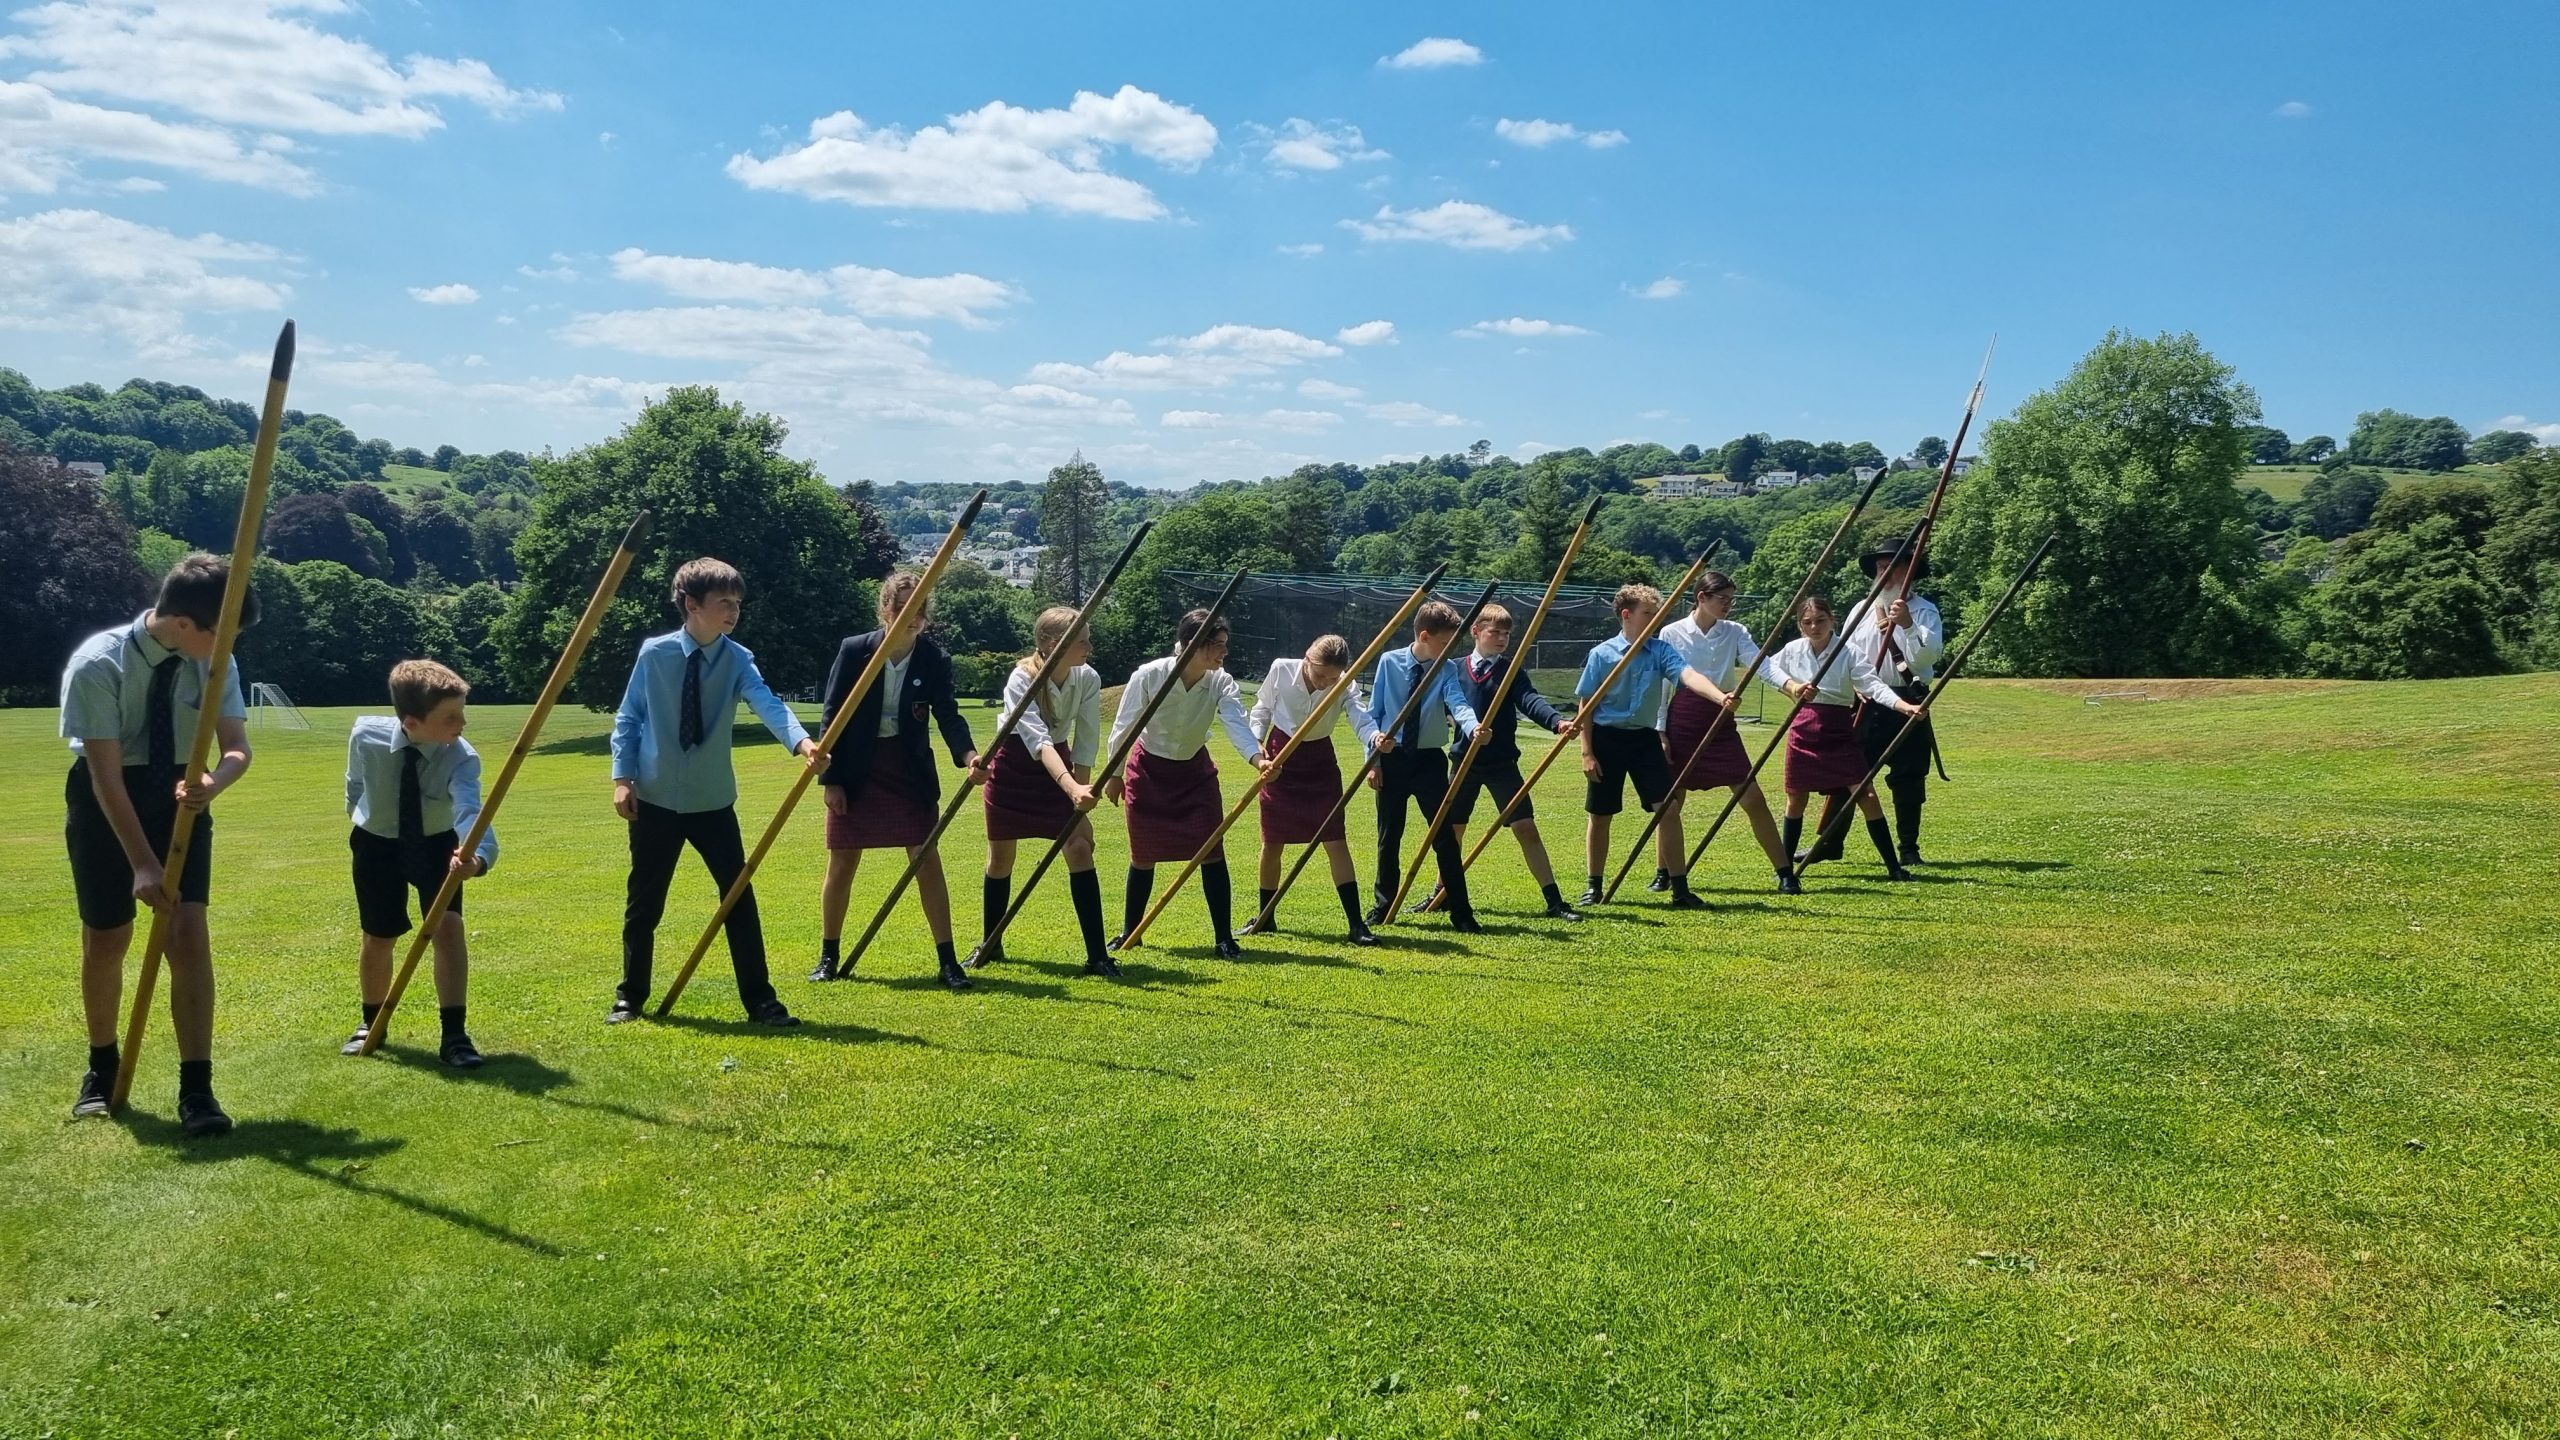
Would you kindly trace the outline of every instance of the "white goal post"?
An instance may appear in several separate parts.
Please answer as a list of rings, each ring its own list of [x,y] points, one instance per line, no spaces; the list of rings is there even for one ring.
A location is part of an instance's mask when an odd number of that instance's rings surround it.
[[[265,681],[252,684],[249,699],[249,711],[252,724],[263,723],[290,730],[307,730],[311,728],[307,718],[280,686]]]

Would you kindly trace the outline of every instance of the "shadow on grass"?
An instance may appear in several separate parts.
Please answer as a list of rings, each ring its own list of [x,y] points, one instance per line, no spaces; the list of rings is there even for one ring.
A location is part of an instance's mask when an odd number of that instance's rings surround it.
[[[709,1034],[785,1039],[806,1039],[839,1044],[891,1044],[929,1047],[934,1043],[924,1037],[852,1024],[805,1020],[799,1026],[780,1029],[748,1020],[676,1014],[661,1017],[653,1013],[646,1023]]]
[[[611,736],[609,732],[547,740],[537,744],[533,753],[537,755],[575,755],[604,756],[610,754]],[[737,722],[732,725],[732,750],[745,751],[757,745],[773,743],[769,734],[760,722]]]
[[[408,1142],[397,1138],[370,1139],[351,1128],[319,1126],[293,1119],[252,1119],[240,1121],[228,1136],[197,1140],[186,1139],[175,1122],[155,1115],[134,1114],[127,1126],[138,1143],[168,1150],[183,1164],[217,1164],[256,1159],[342,1190],[391,1203],[409,1211],[536,1254],[555,1257],[563,1253],[550,1243],[442,1204],[358,1177],[376,1160],[395,1153]]]
[[[1141,1074],[1193,1083],[1199,1078],[1193,1072],[1138,1062],[1121,1061],[993,1046],[977,1046],[946,1044],[942,1047],[946,1052],[1008,1058],[1039,1064],[1071,1065],[1118,1074]]]
[[[971,973],[971,990],[1013,995],[1021,998],[1064,1001],[1085,998],[1076,995],[1065,985],[1047,981],[1035,981],[990,974],[983,968]],[[943,988],[938,974],[911,974],[885,978],[872,977],[869,983],[900,991],[933,990]]]
[[[526,1054],[508,1052],[484,1053],[484,1065],[476,1070],[461,1070],[443,1064],[436,1051],[387,1041],[377,1053],[414,1066],[441,1082],[460,1085],[491,1085],[525,1097],[661,1128],[675,1123],[665,1117],[613,1102],[555,1093],[578,1082],[571,1073]]]
[[[1930,870],[1959,870],[1982,869],[2015,872],[2034,872],[2075,868],[2073,862],[2057,860],[1974,859],[1955,861],[1923,860],[1921,871],[1914,872],[1924,875]]]

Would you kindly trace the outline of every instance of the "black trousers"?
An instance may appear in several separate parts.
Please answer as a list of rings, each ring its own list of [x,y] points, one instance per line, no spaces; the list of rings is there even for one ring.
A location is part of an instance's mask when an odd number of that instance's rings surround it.
[[[629,826],[630,866],[623,933],[623,978],[617,994],[636,1008],[650,992],[655,930],[662,917],[669,888],[684,846],[690,845],[702,859],[722,896],[745,867],[744,846],[734,806],[685,814],[641,801]],[[769,976],[756,898],[750,886],[726,919],[725,934],[741,1001],[750,1009],[776,998]]]
[[[1880,781],[1899,803],[1916,805],[1924,802],[1933,749],[1932,721],[1923,718],[1897,746],[1894,739],[1906,722],[1906,716],[1870,701],[1863,707],[1858,726],[1859,739],[1870,768],[1891,754]],[[1928,686],[1896,687],[1903,699],[1916,703],[1926,699]]]
[[[1402,841],[1409,802],[1427,824],[1442,802],[1448,788],[1449,760],[1443,749],[1412,750],[1401,747],[1378,757],[1380,784],[1377,794],[1377,873],[1376,902],[1381,905],[1391,902],[1403,872]],[[1463,878],[1463,856],[1456,828],[1445,825],[1432,844],[1452,915],[1469,912]]]

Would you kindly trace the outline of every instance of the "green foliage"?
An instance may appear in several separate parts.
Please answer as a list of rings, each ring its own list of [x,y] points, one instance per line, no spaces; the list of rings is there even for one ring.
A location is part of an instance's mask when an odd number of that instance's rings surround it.
[[[2485,572],[2503,591],[2508,617],[2508,634],[2517,660],[2541,667],[2560,666],[2560,452],[2546,448],[2505,464],[2493,490],[2496,524],[2482,544],[2481,558]]]
[[[2392,409],[2361,413],[2344,452],[2349,459],[2361,464],[2435,471],[2453,470],[2465,463],[2468,434],[2461,426],[2444,415],[2425,419]]]
[[[138,613],[148,601],[156,575],[146,573],[138,560],[136,535],[108,504],[94,480],[66,478],[32,457],[0,451],[0,573],[10,577],[16,601],[10,644],[0,648],[0,695],[13,703],[42,703],[70,652],[91,633]]]
[[[338,496],[331,494],[288,495],[270,504],[264,528],[264,549],[286,564],[321,561],[338,564],[368,578],[380,578],[389,572],[388,557],[381,533],[351,514]]]
[[[2389,485],[2381,475],[2369,470],[2347,468],[2325,471],[2304,485],[2300,510],[2303,521],[2312,532],[2324,539],[2337,540],[2364,528]]]
[[[1272,509],[1259,491],[1214,490],[1166,513],[1132,559],[1104,612],[1094,623],[1096,667],[1106,674],[1124,674],[1144,660],[1171,650],[1175,625],[1184,611],[1204,601],[1165,577],[1167,570],[1230,574],[1236,569],[1285,570],[1293,556],[1274,539]]]
[[[2291,463],[2297,465],[2318,465],[2337,451],[2337,442],[2328,435],[2314,435],[2294,445],[2286,458]]]
[[[433,613],[434,629],[429,638],[435,657],[452,666],[473,685],[473,703],[500,703],[532,696],[539,688],[519,690],[508,676],[496,641],[507,609],[507,599],[497,585],[484,581],[468,585],[440,602]]]
[[[166,574],[194,548],[181,539],[162,531],[146,528],[136,532],[135,553],[145,575],[155,582]]]
[[[2537,448],[2539,441],[2531,434],[2509,430],[2493,430],[2474,438],[2467,449],[2472,463],[2495,465],[2525,456]]]
[[[260,624],[242,635],[240,652],[243,681],[278,683],[299,704],[382,704],[389,669],[400,660],[425,656],[449,639],[420,598],[330,560],[287,565],[261,554],[252,578],[262,604]]]
[[[1943,438],[1932,434],[1921,438],[1913,447],[1911,458],[1921,466],[1933,469],[1942,465],[1948,456],[1948,442]]]
[[[536,686],[564,643],[633,516],[644,507],[655,515],[654,533],[609,610],[567,696],[597,709],[617,703],[640,639],[680,624],[667,599],[672,572],[685,560],[704,555],[725,559],[745,575],[747,604],[735,638],[755,653],[764,675],[780,691],[820,684],[843,636],[875,627],[867,590],[861,527],[854,510],[807,465],[780,453],[785,427],[776,419],[721,400],[710,386],[679,387],[648,405],[620,435],[540,465],[540,498],[514,549],[523,577],[497,641],[511,680],[521,689]]]
[[[2356,679],[2431,679],[2492,673],[2502,669],[2497,632],[2500,604],[2453,516],[2435,513],[2404,530],[2372,531],[2346,541],[2334,577],[2314,593],[2307,658],[2318,673]]]
[[[2278,429],[2261,425],[2252,425],[2241,428],[2242,441],[2253,464],[2270,465],[2285,463],[2293,453],[2294,447],[2285,433]]]
[[[1044,546],[1035,574],[1032,590],[1045,601],[1080,605],[1090,595],[1125,537],[1115,540],[1109,519],[1110,489],[1100,469],[1077,453],[1070,461],[1050,470],[1039,503],[1039,535]]]

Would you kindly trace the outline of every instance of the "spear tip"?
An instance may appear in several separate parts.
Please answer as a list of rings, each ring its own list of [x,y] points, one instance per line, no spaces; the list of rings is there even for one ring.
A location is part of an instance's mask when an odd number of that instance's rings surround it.
[[[990,493],[989,489],[981,488],[973,497],[963,511],[957,523],[957,528],[965,532],[973,524]]]
[[[269,379],[275,383],[286,383],[290,378],[296,351],[296,326],[294,320],[289,319],[284,322],[274,349]]]
[[[645,541],[653,529],[654,517],[652,512],[644,508],[637,513],[627,530],[620,547],[627,551],[636,551]]]
[[[1598,512],[1606,498],[1605,493],[1594,493],[1579,523],[1579,527],[1589,527],[1594,521]]]

